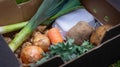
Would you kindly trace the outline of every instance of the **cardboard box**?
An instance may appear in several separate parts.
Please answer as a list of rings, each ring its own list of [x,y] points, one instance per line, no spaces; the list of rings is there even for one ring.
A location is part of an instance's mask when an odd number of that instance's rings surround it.
[[[82,0],[82,3],[89,12],[100,22],[104,24],[109,24],[113,26],[113,27],[108,30],[105,35],[101,42],[101,44],[93,49],[82,55],[81,56],[66,63],[63,62],[59,56],[56,56],[44,63],[36,66],[43,67],[51,65],[54,67],[59,67],[57,66],[64,67],[79,67],[77,66],[84,67],[106,67],[112,63],[120,59],[120,48],[119,50],[120,44],[119,46],[120,40],[120,4],[119,6],[120,2],[119,0]],[[0,22],[4,22],[2,23],[0,23],[0,25],[3,25],[10,24],[26,20],[30,19],[33,15],[37,9],[38,5],[41,5],[39,4],[38,4],[35,6],[32,5],[38,2],[37,1],[41,3],[42,2],[41,0],[37,0],[33,3],[32,4],[30,3],[31,1],[26,3],[15,6],[16,4],[17,3],[13,2],[9,5],[13,5],[14,8],[8,9],[10,8],[6,5],[7,6],[3,6],[4,5],[8,3],[5,2],[9,2],[12,0],[5,0],[4,3],[2,0],[0,3],[0,7],[2,8],[1,6],[1,4],[3,4],[2,6],[4,7],[8,7],[6,9],[4,8],[0,13],[1,16],[3,16],[2,18],[0,17],[3,20],[0,20]],[[32,10],[31,9],[30,5],[31,6],[36,9],[33,9],[29,14],[28,10]],[[5,19],[6,17],[10,19]],[[21,8],[18,8],[18,6],[21,7]],[[14,67],[12,66],[7,66],[10,67]],[[11,54],[14,54],[11,52],[10,50]],[[23,6],[25,8],[22,8]],[[19,63],[18,66],[20,66]],[[10,10],[9,12],[7,11]],[[7,48],[9,49],[8,46]],[[31,0],[33,1],[35,0]],[[4,11],[5,9],[5,13]],[[0,38],[2,38],[1,36]],[[1,42],[3,42],[2,40]],[[3,43],[2,45],[4,45]],[[14,55],[13,57],[15,57]],[[1,62],[0,64],[1,66]],[[5,22],[7,23],[4,23]]]
[[[20,4],[17,5],[16,2],[16,0],[1,0],[0,3],[0,10],[1,8],[0,13],[0,26],[4,25],[11,24],[24,21],[29,20],[35,13],[42,2],[44,0],[31,0],[27,2]]]

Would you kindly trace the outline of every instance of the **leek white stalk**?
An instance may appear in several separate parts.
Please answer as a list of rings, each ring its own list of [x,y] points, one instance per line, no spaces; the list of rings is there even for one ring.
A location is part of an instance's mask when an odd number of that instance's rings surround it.
[[[22,22],[14,24],[7,25],[3,26],[0,26],[0,34],[3,34],[11,32],[18,30],[19,30],[25,26],[28,22],[27,20],[26,22]]]

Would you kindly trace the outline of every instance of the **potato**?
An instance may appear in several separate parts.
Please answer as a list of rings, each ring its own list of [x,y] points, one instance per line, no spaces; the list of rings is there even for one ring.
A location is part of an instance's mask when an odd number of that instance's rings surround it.
[[[91,34],[94,30],[95,29],[86,22],[82,21],[79,22],[67,32],[67,36],[71,38],[75,39],[75,43],[79,45],[81,45],[84,40],[88,40],[89,39]]]
[[[90,42],[95,45],[99,45],[106,32],[111,26],[112,25],[105,25],[98,27],[92,34],[90,38]]]

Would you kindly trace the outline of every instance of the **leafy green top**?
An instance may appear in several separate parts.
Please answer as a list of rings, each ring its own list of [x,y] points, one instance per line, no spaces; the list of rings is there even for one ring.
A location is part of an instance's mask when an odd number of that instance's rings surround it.
[[[50,50],[49,54],[46,55],[52,56],[56,55],[60,55],[64,62],[65,61],[69,61],[70,60],[78,57],[82,54],[93,48],[93,45],[88,42],[89,41],[84,41],[82,45],[80,46],[79,46],[75,44],[74,43],[74,39],[69,38],[66,42],[59,43],[56,45],[52,45],[50,46]]]

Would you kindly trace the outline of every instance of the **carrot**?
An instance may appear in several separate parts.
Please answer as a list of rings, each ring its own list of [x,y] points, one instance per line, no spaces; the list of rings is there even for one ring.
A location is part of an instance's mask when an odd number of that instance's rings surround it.
[[[47,34],[52,44],[57,44],[55,43],[63,42],[63,39],[61,34],[60,33],[59,29],[57,28],[51,28],[48,32]]]

